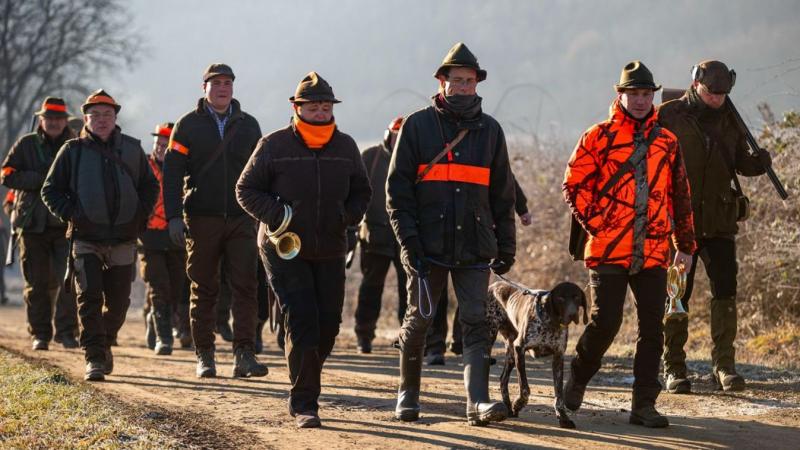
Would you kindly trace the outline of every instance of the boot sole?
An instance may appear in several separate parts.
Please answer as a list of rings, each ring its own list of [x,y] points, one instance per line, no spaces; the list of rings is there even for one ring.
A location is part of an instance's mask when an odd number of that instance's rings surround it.
[[[675,386],[672,388],[668,388],[665,390],[669,393],[674,394],[690,394],[691,392],[691,385],[688,383],[682,383],[684,384],[679,384]]]
[[[406,422],[413,422],[418,421],[419,417],[419,411],[407,410],[401,411],[395,411],[395,418],[401,421]]]
[[[259,377],[263,377],[268,375],[268,370],[266,370],[262,373],[263,372],[242,372],[235,369],[234,370],[232,376],[235,378],[242,378]]]
[[[197,373],[196,374],[197,378],[215,378],[216,376],[216,371],[205,371]]]
[[[105,377],[103,373],[98,373],[94,372],[92,373],[88,373],[84,376],[84,380],[87,381],[104,381]]]
[[[629,418],[629,423],[631,424],[643,426],[649,428],[665,428],[669,426],[669,421],[665,418],[663,420],[653,421],[649,421],[641,418],[637,416],[631,415]]]

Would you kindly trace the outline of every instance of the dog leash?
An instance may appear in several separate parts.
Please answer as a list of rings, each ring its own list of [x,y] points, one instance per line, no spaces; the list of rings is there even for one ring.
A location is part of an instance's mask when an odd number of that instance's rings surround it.
[[[513,281],[500,274],[495,274],[497,277],[516,288],[522,291],[526,294],[535,294],[534,290],[523,285]]]

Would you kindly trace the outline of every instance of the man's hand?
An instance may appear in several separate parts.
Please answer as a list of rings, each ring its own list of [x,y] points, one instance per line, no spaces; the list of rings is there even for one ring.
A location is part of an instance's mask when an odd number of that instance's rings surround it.
[[[492,261],[491,265],[491,269],[495,274],[500,275],[506,274],[510,270],[513,265],[515,261],[514,255],[506,253],[500,252],[495,260]]]
[[[530,212],[527,212],[519,216],[521,222],[523,226],[528,226],[532,224],[532,216]]]
[[[675,255],[673,264],[677,267],[683,266],[685,271],[689,271],[691,269],[692,259],[692,255],[677,250]]]
[[[408,272],[418,277],[426,277],[430,272],[430,266],[424,255],[424,250],[420,240],[417,236],[406,238],[401,247],[401,261]]]
[[[185,226],[182,218],[176,217],[169,220],[168,225],[169,236],[172,242],[176,245],[181,247],[185,247],[186,243],[185,232]]]
[[[278,200],[268,213],[267,222],[268,227],[270,232],[275,232],[279,228],[282,223],[284,219],[285,214],[285,210],[284,203]]]

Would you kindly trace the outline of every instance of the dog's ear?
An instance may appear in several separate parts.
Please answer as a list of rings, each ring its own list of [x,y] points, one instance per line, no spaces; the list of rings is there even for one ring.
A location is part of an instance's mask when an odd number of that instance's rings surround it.
[[[543,307],[548,316],[560,320],[560,316],[559,311],[555,304],[555,296],[553,295],[554,291],[550,291],[542,295],[542,299]]]
[[[581,296],[581,305],[583,308],[583,321],[584,325],[589,323],[588,316],[588,310],[587,297],[584,291],[585,290],[580,289],[579,291]]]

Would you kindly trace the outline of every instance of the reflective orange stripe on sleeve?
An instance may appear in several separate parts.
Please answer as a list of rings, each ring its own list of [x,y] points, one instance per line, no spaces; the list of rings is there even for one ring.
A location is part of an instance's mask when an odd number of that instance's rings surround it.
[[[185,146],[181,144],[173,139],[171,139],[169,143],[168,148],[170,151],[175,151],[184,155],[188,155],[189,151],[189,149]]]
[[[4,177],[9,175],[15,171],[15,168],[14,168],[10,166],[6,166],[2,168],[2,176],[4,176]]]
[[[469,165],[449,163],[450,164],[435,164],[421,181],[449,181],[469,183],[488,186],[490,178],[490,169],[485,167],[473,166]],[[419,165],[417,174],[421,174],[428,165]]]

